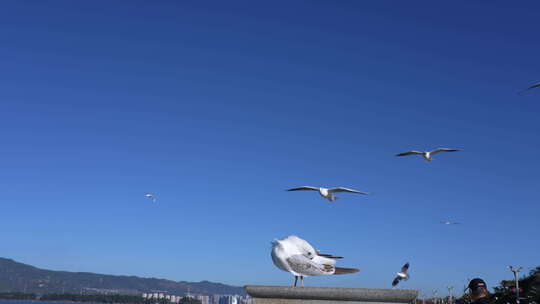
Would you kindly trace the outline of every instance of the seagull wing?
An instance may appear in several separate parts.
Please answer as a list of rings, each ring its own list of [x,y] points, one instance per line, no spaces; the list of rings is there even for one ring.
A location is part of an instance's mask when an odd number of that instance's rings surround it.
[[[352,189],[342,187],[338,187],[336,188],[332,188],[327,191],[331,193],[340,192],[347,192],[352,193],[365,194],[369,194],[364,192],[363,192]]]
[[[290,267],[293,271],[299,274],[310,276],[329,275],[333,274],[335,270],[333,266],[329,265],[318,264],[303,255],[293,255],[286,259],[286,260]]]
[[[289,191],[293,191],[308,190],[319,191],[319,188],[308,186],[303,186],[301,187],[293,188],[286,190]]]
[[[333,265],[337,262],[335,260],[342,257],[338,257],[328,254],[322,254],[313,247],[310,243],[303,239],[295,235],[291,235],[287,237],[282,241],[289,242],[295,246],[300,250],[302,255],[311,260],[317,264],[324,264]]]
[[[316,262],[322,264],[328,264],[333,265],[335,264],[337,259],[341,259],[344,258],[340,256],[336,256],[329,254],[325,254],[321,253],[318,251],[316,251],[316,255],[313,259],[315,263]]]
[[[398,276],[393,280],[392,285],[394,287],[400,282],[401,278],[401,277]]]
[[[320,264],[335,265],[336,261],[336,259],[330,257],[326,257],[318,255],[317,255],[313,257],[312,261],[315,263]]]
[[[529,90],[535,88],[540,87],[540,82],[538,83],[533,85],[527,88],[527,90]]]
[[[282,240],[285,242],[288,242],[297,247],[304,256],[310,259],[313,259],[317,254],[317,250],[307,241],[299,237],[294,235],[291,235]]]
[[[403,273],[406,273],[409,267],[409,263],[407,263],[401,268],[401,272]]]
[[[425,153],[418,151],[413,151],[415,150],[411,151],[410,151],[398,154],[395,156],[400,156],[417,155],[422,155]]]
[[[430,152],[432,156],[433,155],[441,152],[456,152],[461,150],[455,149],[449,149],[443,148],[439,148],[437,149],[436,149]]]

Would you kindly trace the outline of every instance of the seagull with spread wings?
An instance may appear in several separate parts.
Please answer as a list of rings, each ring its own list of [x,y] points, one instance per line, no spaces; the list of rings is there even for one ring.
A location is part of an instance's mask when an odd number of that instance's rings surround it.
[[[303,186],[301,187],[293,188],[286,190],[289,191],[300,191],[305,190],[318,191],[321,196],[331,202],[337,201],[338,197],[334,196],[333,193],[341,192],[345,192],[368,195],[368,193],[352,189],[341,187],[331,188],[315,187],[307,186]]]
[[[409,267],[409,263],[406,263],[403,267],[402,265],[401,271],[397,273],[397,275],[395,279],[393,280],[392,285],[393,287],[397,286],[400,281],[403,280],[407,280],[409,279],[409,275],[407,272]]]
[[[402,153],[395,155],[399,157],[403,156],[416,155],[421,155],[426,161],[430,162],[433,160],[432,156],[438,153],[445,152],[456,152],[461,150],[456,149],[438,148],[437,149],[430,151],[415,151],[415,150]]]
[[[335,267],[336,259],[343,258],[325,254],[321,254],[310,244],[306,241],[296,236],[289,236],[281,240],[275,239],[272,243],[271,257],[275,266],[282,270],[293,274],[295,278],[293,286],[295,288],[300,277],[302,286],[304,286],[304,276],[311,276],[346,274],[359,272],[360,269]]]

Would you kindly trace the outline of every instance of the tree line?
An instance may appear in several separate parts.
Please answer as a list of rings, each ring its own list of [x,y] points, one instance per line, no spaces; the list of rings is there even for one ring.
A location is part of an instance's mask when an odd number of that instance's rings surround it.
[[[528,274],[518,279],[519,283],[519,292],[520,304],[540,304],[540,265],[530,271]],[[498,285],[493,288],[493,293],[490,294],[490,302],[494,304],[516,304],[516,287],[515,280],[503,280]],[[458,299],[459,302],[464,304],[472,302],[468,293],[464,293],[462,297]]]
[[[529,274],[519,279],[519,295],[521,303],[535,303],[540,304],[540,266],[539,266],[529,272]],[[490,296],[492,296],[493,303],[499,304],[514,303],[516,302],[516,286],[514,280],[502,280],[499,285],[494,288],[494,293]]]

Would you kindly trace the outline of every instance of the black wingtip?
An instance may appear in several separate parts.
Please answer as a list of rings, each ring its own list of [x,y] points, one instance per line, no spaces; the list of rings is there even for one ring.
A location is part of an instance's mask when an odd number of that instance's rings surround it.
[[[335,259],[341,259],[344,257],[340,256],[334,256],[330,254],[324,254],[318,253],[318,255],[323,257]]]
[[[352,268],[347,268],[335,267],[335,271],[334,274],[337,275],[344,274],[348,274],[360,272],[360,269]]]

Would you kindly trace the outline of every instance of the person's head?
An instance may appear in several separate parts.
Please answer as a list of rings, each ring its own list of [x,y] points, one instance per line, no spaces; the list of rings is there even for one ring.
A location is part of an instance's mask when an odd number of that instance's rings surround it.
[[[469,288],[470,295],[473,301],[489,296],[488,290],[487,289],[487,285],[483,280],[479,278],[475,278],[469,282],[468,288]]]

